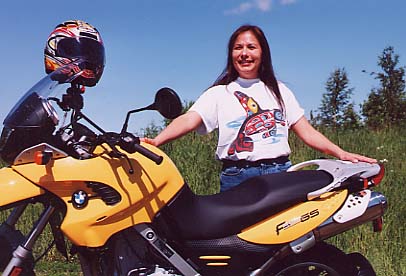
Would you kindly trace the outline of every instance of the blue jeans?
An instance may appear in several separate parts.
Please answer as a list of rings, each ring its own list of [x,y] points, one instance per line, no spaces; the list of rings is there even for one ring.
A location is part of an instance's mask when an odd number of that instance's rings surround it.
[[[258,166],[252,167],[246,167],[240,168],[235,166],[229,167],[223,170],[220,175],[220,192],[223,192],[233,187],[238,185],[242,182],[249,178],[256,176],[275,173],[283,172],[287,170],[292,165],[291,160],[283,164],[273,163],[275,164],[262,164]]]

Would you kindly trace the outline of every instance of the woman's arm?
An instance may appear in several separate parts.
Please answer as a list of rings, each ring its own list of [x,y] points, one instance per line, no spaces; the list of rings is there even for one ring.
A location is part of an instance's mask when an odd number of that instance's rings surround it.
[[[291,128],[307,145],[321,152],[335,157],[341,160],[345,160],[353,162],[363,161],[365,162],[374,163],[378,160],[350,152],[345,151],[331,141],[321,133],[311,126],[311,125],[303,115]]]
[[[188,112],[180,116],[175,119],[159,134],[153,139],[149,138],[142,138],[141,140],[152,145],[159,146],[173,140],[178,138],[198,128],[199,125],[203,123],[202,119],[198,113],[194,111],[188,111]]]

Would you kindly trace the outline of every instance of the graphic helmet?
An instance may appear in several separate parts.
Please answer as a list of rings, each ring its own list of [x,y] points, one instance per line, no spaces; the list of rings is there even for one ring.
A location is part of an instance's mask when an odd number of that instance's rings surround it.
[[[74,82],[81,85],[88,86],[93,86],[97,84],[103,73],[105,62],[105,52],[102,39],[98,30],[91,25],[81,20],[70,20],[56,26],[49,36],[44,51],[45,72],[48,74],[67,64],[77,61],[81,61],[78,68]]]

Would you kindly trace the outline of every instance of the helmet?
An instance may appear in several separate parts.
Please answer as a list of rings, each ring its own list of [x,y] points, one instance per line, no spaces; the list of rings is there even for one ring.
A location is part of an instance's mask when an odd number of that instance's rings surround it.
[[[86,22],[79,20],[70,20],[56,26],[49,36],[44,50],[45,66],[46,73],[48,74],[67,64],[77,61],[84,61],[79,64],[80,70],[76,71],[74,82],[81,85],[88,86],[94,86],[98,82],[102,75],[105,63],[105,53],[102,39],[98,30]]]

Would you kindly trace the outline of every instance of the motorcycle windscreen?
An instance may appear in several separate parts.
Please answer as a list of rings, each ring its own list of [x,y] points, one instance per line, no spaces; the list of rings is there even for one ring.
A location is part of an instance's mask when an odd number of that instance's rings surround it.
[[[4,121],[4,126],[0,140],[0,157],[9,164],[13,164],[14,158],[24,149],[42,142],[49,142],[55,129],[59,122],[58,115],[55,108],[56,102],[60,101],[62,96],[76,79],[78,75],[74,69],[80,66],[84,61],[80,60],[62,67],[43,78],[29,90],[20,99],[11,110]]]

